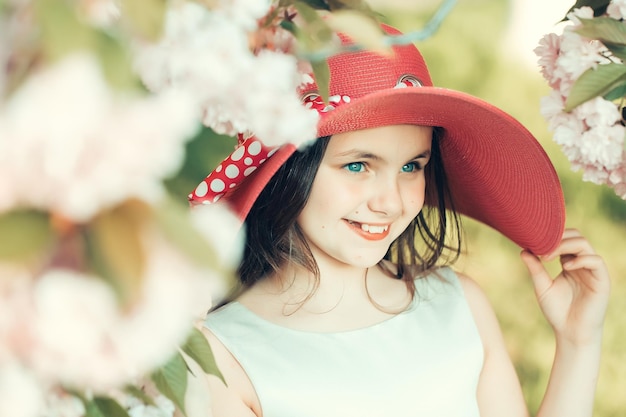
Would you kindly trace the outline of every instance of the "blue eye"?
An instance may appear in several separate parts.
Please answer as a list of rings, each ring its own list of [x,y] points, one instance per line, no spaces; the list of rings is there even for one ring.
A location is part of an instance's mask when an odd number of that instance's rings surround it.
[[[402,168],[402,172],[410,173],[411,172],[419,171],[421,168],[421,166],[416,162],[412,162],[405,164]]]
[[[344,166],[344,168],[351,172],[363,172],[365,169],[365,164],[362,162],[353,162]]]

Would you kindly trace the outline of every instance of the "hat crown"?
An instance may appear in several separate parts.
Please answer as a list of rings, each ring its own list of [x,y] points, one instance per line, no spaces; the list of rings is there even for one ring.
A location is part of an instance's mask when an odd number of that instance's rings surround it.
[[[426,64],[419,50],[412,44],[395,45],[386,53],[363,50],[344,53],[332,56],[328,60],[330,72],[330,80],[329,91],[330,95],[347,95],[353,100],[375,92],[394,88],[403,77],[410,76],[415,77],[422,86],[432,86],[432,81]],[[398,30],[385,25],[381,26],[388,35],[403,35]],[[339,34],[343,45],[347,46],[354,45],[354,41],[344,34]]]

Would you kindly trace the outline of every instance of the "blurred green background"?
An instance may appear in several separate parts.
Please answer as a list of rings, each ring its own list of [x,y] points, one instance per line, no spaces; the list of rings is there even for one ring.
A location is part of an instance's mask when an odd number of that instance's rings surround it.
[[[506,51],[504,41],[515,11],[513,3],[507,0],[459,0],[436,34],[427,40],[417,43],[427,62],[435,85],[461,90],[483,98],[515,116],[539,139],[555,165],[563,186],[568,219],[566,226],[578,228],[605,258],[613,280],[612,297],[606,321],[606,329],[595,417],[626,417],[626,285],[626,202],[617,197],[611,188],[583,182],[580,173],[572,172],[568,161],[553,141],[539,110],[539,99],[549,93],[549,88],[541,76],[538,67],[533,67],[515,57],[515,51]],[[470,275],[480,283],[493,303],[521,381],[532,414],[536,412],[545,390],[554,352],[554,339],[550,329],[538,308],[527,272],[519,257],[519,248],[490,228],[469,220],[465,220],[466,251],[455,267]],[[372,5],[385,16],[384,20],[406,32],[421,29],[443,1],[392,0],[385,2],[372,0]],[[565,15],[573,0],[555,18],[555,22]]]

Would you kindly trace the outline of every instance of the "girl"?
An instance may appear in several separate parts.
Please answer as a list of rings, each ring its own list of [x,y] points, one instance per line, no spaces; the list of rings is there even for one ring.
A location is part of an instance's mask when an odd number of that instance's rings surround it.
[[[564,206],[558,179],[545,153],[531,134],[509,115],[470,95],[434,87],[421,55],[413,45],[395,46],[392,56],[366,52],[346,52],[329,59],[331,103],[322,103],[312,84],[302,88],[304,104],[319,111],[318,139],[304,151],[287,145],[277,149],[266,148],[254,137],[248,138],[189,196],[193,204],[225,202],[245,220],[246,248],[238,272],[242,286],[238,297],[208,315],[204,328],[226,383],[209,376],[214,417],[309,417],[370,416],[513,417],[529,415],[491,305],[475,282],[447,267],[460,253],[459,213],[471,216],[497,229],[525,249],[521,255],[530,272],[539,303],[556,336],[557,346],[549,384],[538,417],[591,416],[598,371],[602,329],[610,284],[605,264],[576,230],[563,230]],[[552,280],[541,263],[559,257],[564,270]],[[398,34],[397,30],[384,26],[388,34]]]

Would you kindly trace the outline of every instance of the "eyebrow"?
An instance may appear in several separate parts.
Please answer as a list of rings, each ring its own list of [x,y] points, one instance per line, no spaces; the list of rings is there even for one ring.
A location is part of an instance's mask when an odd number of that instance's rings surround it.
[[[383,160],[383,158],[378,155],[369,152],[356,149],[352,149],[347,151],[339,153],[335,156],[340,157],[349,157],[357,159],[365,159],[377,161]],[[431,155],[431,149],[422,152],[413,157],[408,159],[409,161],[419,159],[429,158]]]

